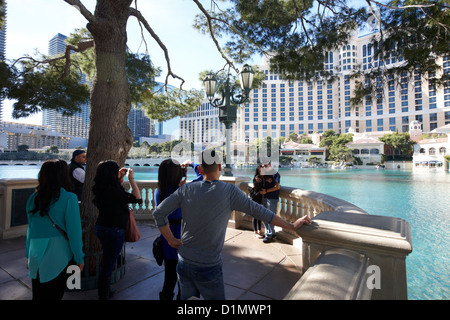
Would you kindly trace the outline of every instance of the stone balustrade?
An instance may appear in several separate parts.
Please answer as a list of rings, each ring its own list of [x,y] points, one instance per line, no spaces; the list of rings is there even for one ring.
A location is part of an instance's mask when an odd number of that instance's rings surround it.
[[[296,290],[307,288],[311,291],[319,292],[333,289],[333,297],[359,297],[375,299],[407,299],[406,272],[406,257],[412,250],[410,227],[408,222],[400,219],[382,216],[370,215],[360,208],[343,200],[323,194],[305,190],[286,187],[281,187],[277,213],[286,220],[293,221],[304,215],[311,217],[314,222],[310,225],[301,227],[297,232],[277,229],[277,237],[294,245],[302,247],[303,272],[307,272],[310,266],[315,266],[308,272],[308,276],[288,294],[287,298],[301,298]],[[26,235],[27,229],[25,207],[27,199],[37,185],[37,179],[0,179],[0,238],[8,238]],[[346,273],[350,284],[354,282],[359,286],[353,288],[345,288],[347,292],[356,289],[355,294],[347,295],[344,291],[338,292],[332,288],[340,279],[333,278],[333,268],[320,266],[331,258],[329,252],[335,252],[332,256],[336,265],[342,268],[341,260],[351,255],[364,257],[364,263],[360,264],[357,275],[345,267],[340,271]],[[155,207],[154,194],[157,187],[157,181],[137,181],[143,198],[143,203],[134,205],[133,210],[137,220],[153,220],[152,213]],[[252,217],[240,212],[232,212],[228,227],[252,229]],[[247,194],[249,189],[248,177],[221,177],[223,181],[234,184]],[[314,282],[306,279],[317,279],[317,272],[326,272],[325,278],[334,280]],[[360,285],[367,281],[372,281],[370,290]],[[124,182],[124,188],[129,189],[129,182]],[[380,273],[372,275],[368,271],[374,271]],[[346,254],[336,254],[336,252],[346,252]],[[316,294],[307,297],[318,297]],[[352,279],[361,279],[356,282]]]

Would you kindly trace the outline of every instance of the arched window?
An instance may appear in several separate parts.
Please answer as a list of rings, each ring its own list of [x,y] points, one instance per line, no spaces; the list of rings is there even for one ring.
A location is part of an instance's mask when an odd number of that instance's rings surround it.
[[[446,148],[445,147],[441,147],[439,150],[439,154],[442,155],[446,155],[447,153]]]
[[[370,149],[370,154],[378,155],[379,153],[379,149],[373,148],[374,149]]]
[[[436,153],[436,149],[434,148],[430,148],[429,151],[429,155],[435,155]]]
[[[360,150],[358,149],[353,149],[353,154],[356,155],[360,154]]]
[[[426,152],[427,151],[423,148],[421,148],[419,152],[421,154],[425,154]]]
[[[369,149],[362,149],[361,152],[361,154],[370,154],[370,153]]]

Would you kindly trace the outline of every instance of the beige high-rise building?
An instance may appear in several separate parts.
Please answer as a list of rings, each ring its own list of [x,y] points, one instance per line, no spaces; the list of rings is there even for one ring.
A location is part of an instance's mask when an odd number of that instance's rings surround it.
[[[372,132],[408,132],[410,122],[417,121],[425,133],[450,123],[450,80],[441,87],[436,87],[430,84],[427,79],[415,73],[402,75],[399,79],[390,79],[379,84],[380,93],[375,97],[365,97],[360,105],[351,108],[350,102],[356,82],[349,75],[356,70],[364,72],[380,67],[389,68],[405,62],[401,56],[389,56],[382,60],[375,57],[374,39],[380,35],[377,31],[361,36],[355,35],[346,45],[335,51],[326,53],[325,69],[331,71],[338,79],[334,81],[321,80],[308,82],[296,81],[290,83],[281,79],[279,75],[271,71],[266,58],[258,68],[267,75],[262,87],[250,92],[251,101],[239,107],[231,139],[237,142],[251,141],[258,138],[271,137],[288,137],[290,133],[303,134],[321,133],[330,129],[338,133],[346,133],[350,130],[357,133]],[[181,119],[180,124],[183,139],[189,134],[191,142],[210,142],[213,137],[218,137],[217,133],[211,134],[211,128],[221,128],[222,136],[225,129],[218,123],[218,112],[205,101],[197,111]],[[442,72],[450,74],[450,56],[437,57],[437,63],[443,66]]]
[[[327,52],[324,69],[331,70],[338,79],[332,82],[327,80],[307,82],[296,81],[292,83],[282,80],[280,76],[270,71],[267,60],[259,68],[267,75],[262,88],[253,90],[251,94],[252,101],[239,110],[240,127],[239,140],[259,138],[267,136],[277,137],[282,136],[286,137],[291,133],[303,134],[320,133],[330,129],[338,133],[346,133],[351,127],[357,132],[390,131],[408,132],[410,122],[415,121],[421,122],[424,133],[431,131],[450,122],[450,80],[442,87],[434,87],[423,77],[417,74],[405,74],[399,79],[399,83],[392,80],[380,86],[383,90],[376,98],[365,97],[363,103],[355,107],[350,107],[350,100],[356,82],[348,76],[359,67],[363,72],[380,66],[387,68],[404,62],[402,58],[391,56],[381,61],[374,57],[375,50],[372,46],[372,40],[376,33],[355,37],[338,51]],[[450,73],[450,56],[437,57],[437,63],[443,65],[443,73]]]

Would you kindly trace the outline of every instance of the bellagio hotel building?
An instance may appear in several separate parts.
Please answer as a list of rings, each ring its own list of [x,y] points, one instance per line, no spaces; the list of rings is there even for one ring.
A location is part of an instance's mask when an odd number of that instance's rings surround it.
[[[282,136],[287,138],[290,133],[303,134],[321,133],[330,129],[338,133],[348,132],[350,128],[357,132],[389,131],[408,132],[410,123],[415,120],[421,122],[423,132],[428,132],[450,123],[450,80],[441,87],[430,85],[427,79],[415,73],[402,75],[399,82],[392,79],[380,84],[383,88],[375,98],[367,97],[358,106],[350,107],[350,101],[355,85],[355,80],[349,78],[350,74],[359,68],[364,72],[380,66],[386,68],[403,63],[402,57],[390,56],[382,60],[374,56],[375,50],[372,46],[373,38],[377,33],[354,37],[337,51],[326,53],[325,69],[332,71],[338,78],[333,81],[321,80],[311,82],[297,81],[290,83],[281,79],[278,74],[271,72],[266,58],[258,68],[267,75],[262,87],[251,91],[251,101],[238,108],[237,121],[233,126],[232,141],[242,142],[270,136],[274,138]],[[218,111],[205,100],[198,110],[180,119],[180,135],[182,139],[198,143],[208,143],[223,138],[224,127],[218,120]],[[443,66],[442,72],[450,74],[450,56],[437,57],[437,63]]]

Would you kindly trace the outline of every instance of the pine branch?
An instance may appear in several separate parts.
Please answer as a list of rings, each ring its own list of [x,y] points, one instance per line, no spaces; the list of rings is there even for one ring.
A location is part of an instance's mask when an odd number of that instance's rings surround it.
[[[71,5],[81,12],[80,13],[91,23],[95,23],[96,22],[96,18],[94,16],[83,4],[80,0],[63,0],[67,3]]]
[[[142,16],[141,12],[134,8],[129,7],[129,15],[132,16],[136,17],[140,23],[142,23],[145,28],[150,34],[152,37],[158,44],[163,51],[165,56],[166,61],[168,70],[167,73],[164,86],[167,88],[168,82],[170,76],[175,79],[179,79],[181,82],[180,88],[181,90],[183,85],[185,81],[185,80],[174,73],[173,72],[171,67],[170,58],[167,47],[165,45],[159,37],[154,31],[149,24],[146,19]]]

